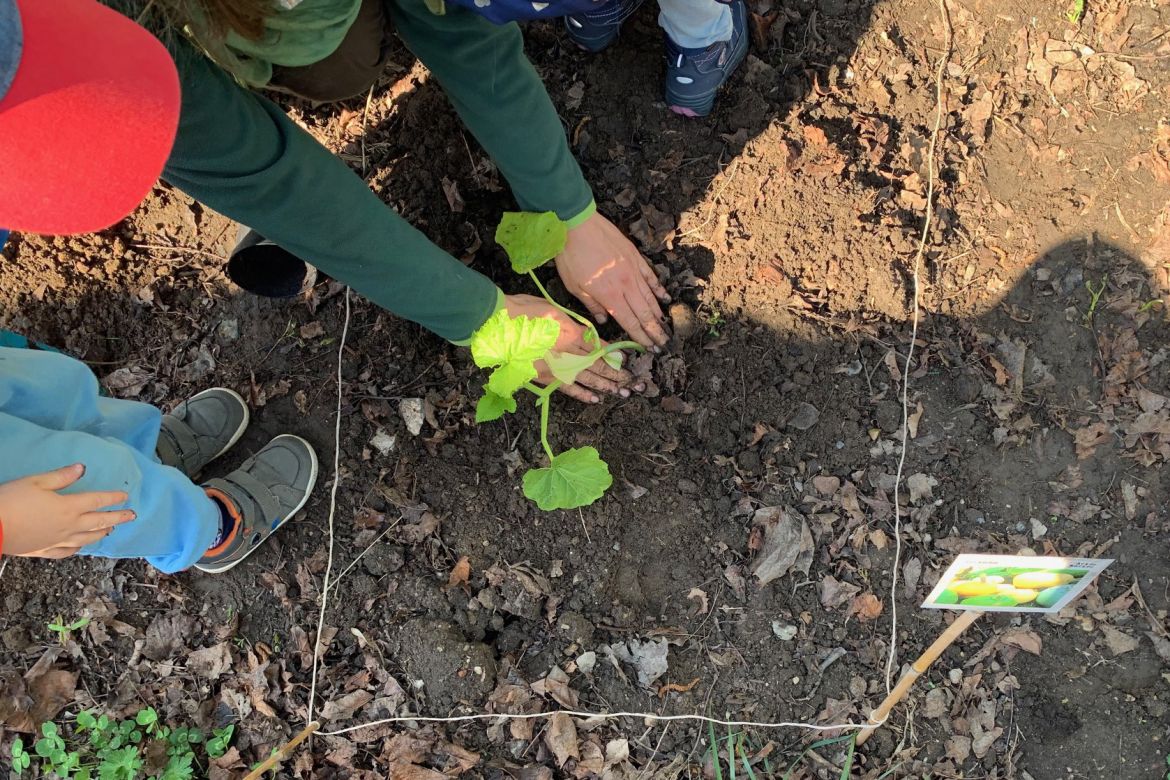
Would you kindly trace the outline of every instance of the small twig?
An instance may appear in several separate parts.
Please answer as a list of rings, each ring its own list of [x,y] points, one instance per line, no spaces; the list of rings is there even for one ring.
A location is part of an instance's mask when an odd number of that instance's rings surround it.
[[[279,763],[289,757],[293,750],[302,742],[318,730],[320,726],[320,722],[312,721],[299,734],[275,752],[267,759],[245,776],[244,780],[259,780],[263,774],[273,768]]]

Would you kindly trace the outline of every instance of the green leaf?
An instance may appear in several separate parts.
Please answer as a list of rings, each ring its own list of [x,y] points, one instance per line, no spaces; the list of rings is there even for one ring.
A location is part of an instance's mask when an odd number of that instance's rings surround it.
[[[476,423],[489,422],[500,418],[506,413],[515,413],[517,406],[515,399],[499,395],[485,388],[485,394],[479,399],[476,409]]]
[[[1085,15],[1086,9],[1086,4],[1085,0],[1073,0],[1067,12],[1067,18],[1070,23],[1076,24],[1082,21]]]
[[[592,366],[600,358],[596,353],[585,355],[553,351],[548,352],[544,360],[556,378],[566,384],[572,384],[580,373]]]
[[[524,274],[535,269],[562,252],[567,241],[567,227],[554,212],[535,213],[531,212],[507,212],[503,216],[495,234],[495,241],[505,249],[515,273]]]
[[[523,493],[543,510],[570,509],[588,505],[599,499],[612,484],[612,477],[606,463],[601,460],[596,449],[590,446],[568,450],[553,457],[549,467],[529,470],[523,477]]]
[[[97,721],[91,710],[86,710],[78,713],[77,718],[77,725],[79,730],[85,730],[94,728],[97,724]]]
[[[46,737],[51,739],[58,736],[58,728],[55,723],[48,721],[42,724],[42,734]]]
[[[158,721],[158,716],[156,711],[152,708],[146,708],[137,712],[135,719],[138,725],[143,726],[150,726]]]
[[[22,738],[17,737],[13,743],[11,749],[11,755],[15,758],[20,758],[21,756],[26,755]]]
[[[624,362],[624,354],[619,350],[615,350],[604,354],[603,358],[608,365],[615,370],[621,370]]]
[[[497,395],[509,398],[526,383],[536,378],[537,374],[534,363],[545,355],[556,343],[559,333],[559,324],[549,318],[511,317],[502,309],[488,319],[473,335],[471,345],[473,360],[481,368],[496,368],[488,379],[487,388]]]

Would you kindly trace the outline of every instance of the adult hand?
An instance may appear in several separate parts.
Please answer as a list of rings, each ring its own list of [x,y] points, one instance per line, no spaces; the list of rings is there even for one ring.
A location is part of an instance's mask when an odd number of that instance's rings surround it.
[[[127,493],[119,491],[75,493],[66,495],[58,492],[75,483],[86,472],[83,464],[75,464],[54,471],[32,475],[0,484],[0,522],[3,528],[3,552],[10,555],[61,558],[74,554],[83,547],[107,536],[115,525],[135,519],[135,512],[126,509],[101,511],[128,500]]]
[[[505,296],[505,307],[510,317],[527,316],[531,318],[544,317],[554,320],[560,327],[559,336],[554,350],[570,354],[587,355],[595,351],[598,345],[587,344],[584,339],[585,327],[550,304],[542,298],[523,294]],[[629,372],[612,368],[599,358],[591,367],[581,372],[573,384],[562,385],[559,390],[576,399],[586,403],[598,403],[600,399],[598,393],[608,393],[626,397],[630,396],[630,387],[639,392],[645,389],[644,383],[633,384],[635,379]],[[548,386],[555,378],[543,359],[535,364],[538,374],[537,382]]]
[[[569,230],[566,246],[555,262],[564,286],[584,304],[597,322],[604,323],[611,315],[633,340],[656,352],[666,345],[669,338],[663,326],[663,314],[658,302],[669,303],[669,296],[658,280],[650,264],[616,226],[597,212],[580,225]]]

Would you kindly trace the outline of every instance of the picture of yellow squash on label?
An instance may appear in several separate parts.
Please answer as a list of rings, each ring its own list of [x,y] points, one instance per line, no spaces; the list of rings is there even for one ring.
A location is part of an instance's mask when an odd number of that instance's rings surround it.
[[[960,571],[933,602],[937,604],[983,607],[1009,607],[1033,604],[1040,607],[1049,608],[1059,602],[1070,590],[1073,583],[1087,572],[1076,569],[1032,569],[1021,567],[994,567],[967,571]]]
[[[1063,608],[1079,595],[1113,561],[1106,559],[1069,558],[1056,556],[960,554],[942,574],[923,606],[933,608],[970,609],[1000,611],[1052,612]]]

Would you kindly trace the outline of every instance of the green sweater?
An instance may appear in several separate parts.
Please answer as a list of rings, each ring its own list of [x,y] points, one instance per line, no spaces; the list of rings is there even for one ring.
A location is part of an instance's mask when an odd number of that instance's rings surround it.
[[[287,117],[280,107],[246,88],[182,40],[170,42],[181,75],[182,109],[177,139],[162,178],[204,204],[252,228],[387,309],[453,341],[465,340],[496,310],[501,294],[489,280],[440,249],[377,198],[354,172]],[[393,0],[387,3],[396,32],[444,88],[459,114],[505,175],[522,210],[551,211],[570,221],[592,212],[593,196],[570,152],[561,123],[535,70],[524,55],[518,26],[497,26],[465,10],[449,8],[443,16],[431,14],[423,0]],[[336,5],[357,0],[306,0],[289,14],[316,4]]]

